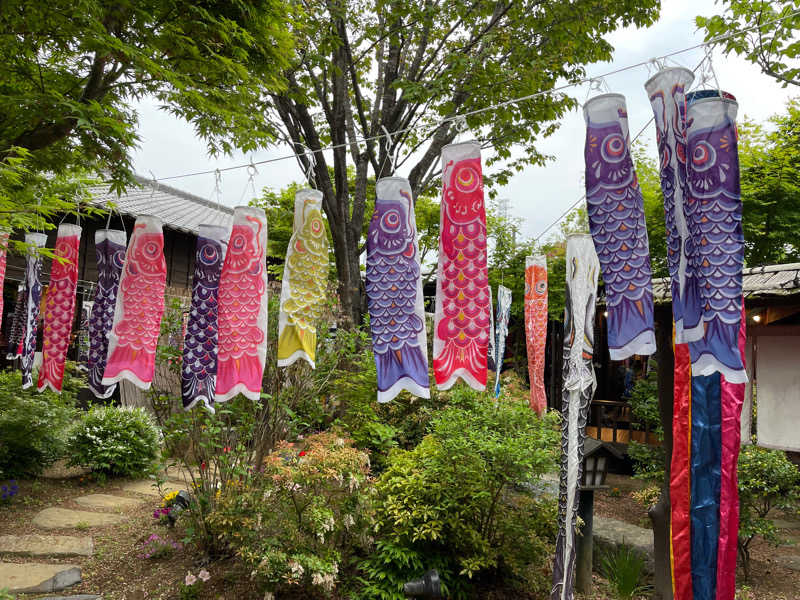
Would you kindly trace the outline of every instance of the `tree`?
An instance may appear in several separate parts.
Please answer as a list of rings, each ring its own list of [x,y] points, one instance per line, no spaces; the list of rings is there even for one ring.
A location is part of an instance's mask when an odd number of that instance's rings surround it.
[[[747,266],[796,262],[800,261],[800,245],[797,239],[797,232],[800,228],[800,100],[795,99],[788,103],[786,112],[769,119],[776,128],[768,133],[759,125],[746,121],[739,126],[739,148],[743,210],[743,227],[745,242],[745,261]]]
[[[166,110],[192,123],[198,135],[207,141],[210,153],[257,149],[274,140],[275,131],[263,117],[263,92],[284,88],[282,72],[293,43],[287,24],[289,12],[281,0],[213,0],[201,3],[182,0],[48,0],[6,0],[0,11],[0,61],[5,68],[0,88],[0,163],[8,163],[20,147],[29,153],[31,171],[61,172],[70,167],[95,165],[109,170],[114,186],[121,191],[132,179],[129,151],[135,146],[137,117],[129,102],[147,95],[155,97]]]
[[[407,173],[415,197],[437,193],[440,149],[457,138],[460,128],[454,120],[436,125],[438,121],[514,98],[552,89],[559,80],[575,81],[585,75],[584,64],[610,59],[612,48],[603,36],[619,27],[633,24],[644,27],[657,19],[659,3],[654,0],[636,1],[579,0],[568,3],[545,3],[533,0],[452,2],[448,0],[331,0],[310,4],[296,24],[297,50],[284,74],[288,88],[270,95],[269,121],[295,149],[304,171],[310,165],[304,146],[315,152],[328,144],[336,145],[330,153],[317,152],[313,173],[316,187],[324,193],[323,205],[331,228],[343,311],[352,323],[359,323],[364,310],[364,293],[359,266],[370,172],[376,179],[401,170]],[[468,116],[466,128],[494,149],[487,163],[486,184],[505,183],[514,171],[530,164],[542,164],[547,158],[536,149],[536,140],[555,131],[558,119],[577,105],[574,99],[562,94],[549,94]],[[393,135],[389,143],[359,140],[381,135],[384,128]],[[347,172],[348,160],[355,168],[355,184],[352,192]],[[512,157],[510,149],[515,145],[522,151]]]
[[[791,85],[800,86],[800,65],[795,60],[800,52],[800,42],[796,31],[800,28],[800,14],[797,13],[798,5],[795,0],[722,0],[726,6],[725,14],[708,17],[699,16],[695,18],[697,26],[706,32],[706,41],[728,34],[734,34],[718,44],[726,55],[733,53],[744,57],[749,61],[760,66],[763,73],[781,82],[784,86]]]

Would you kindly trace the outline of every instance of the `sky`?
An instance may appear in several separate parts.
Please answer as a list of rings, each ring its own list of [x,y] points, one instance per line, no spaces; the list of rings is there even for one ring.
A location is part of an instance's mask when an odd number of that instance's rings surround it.
[[[542,167],[529,167],[514,176],[507,185],[499,189],[499,197],[509,199],[509,216],[520,218],[523,238],[536,238],[584,193],[583,173],[584,169],[583,148],[585,130],[582,109],[566,114],[557,132],[539,142],[539,150],[555,158]],[[159,109],[155,102],[145,99],[138,104],[140,145],[133,155],[134,168],[140,175],[159,178],[238,165],[290,155],[292,151],[286,144],[248,155],[209,157],[205,145],[189,124]],[[720,11],[714,0],[663,0],[660,20],[648,29],[623,28],[607,37],[615,49],[612,62],[589,65],[586,70],[591,77],[701,43],[704,37],[694,24],[695,15],[709,16]],[[715,51],[713,64],[720,86],[738,97],[740,115],[760,122],[782,111],[792,92],[760,72],[760,68],[735,56],[725,57]],[[610,91],[625,94],[627,104],[631,136],[639,132],[653,115],[643,85],[652,73],[646,65],[604,78]],[[256,190],[268,187],[279,189],[304,177],[295,159],[289,159],[258,166],[254,182]],[[231,206],[247,203],[252,196],[246,168],[222,173],[222,202]],[[214,176],[208,174],[165,181],[169,185],[211,199],[214,189]],[[667,64],[695,68],[706,52],[703,48],[673,56]],[[640,138],[655,158],[655,127],[650,123]],[[581,103],[598,92],[589,92],[587,83],[567,91]],[[397,175],[408,175],[401,169]]]

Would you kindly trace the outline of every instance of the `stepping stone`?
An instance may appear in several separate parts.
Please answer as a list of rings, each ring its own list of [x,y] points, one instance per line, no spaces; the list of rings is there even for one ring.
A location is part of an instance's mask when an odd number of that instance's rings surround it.
[[[40,511],[33,520],[33,524],[39,527],[47,529],[70,528],[77,528],[79,525],[91,527],[115,525],[124,521],[125,517],[119,515],[91,512],[51,507]]]
[[[122,489],[126,491],[161,498],[163,494],[178,490],[185,489],[185,486],[170,482],[165,482],[161,487],[161,491],[155,486],[155,482],[148,480],[141,480],[128,483],[122,486]]]
[[[79,594],[81,595],[61,596],[48,596],[38,600],[102,600],[102,596],[98,595],[88,594]]]
[[[199,479],[200,475],[199,469],[193,466],[190,471],[179,465],[174,465],[166,468],[165,473],[167,478],[181,482],[187,481],[192,482],[192,475],[194,475],[195,479]]]
[[[56,592],[81,582],[81,572],[80,567],[74,565],[62,564],[55,565],[51,564],[31,563],[18,564],[14,563],[0,563],[0,589],[7,588],[12,593],[29,592],[27,593]]]
[[[74,501],[82,506],[95,509],[117,509],[137,507],[146,502],[141,499],[130,498],[104,494],[91,494],[74,499]]]
[[[25,535],[1,535],[0,540],[0,553],[25,556],[50,556],[54,557],[75,556],[91,556],[93,552],[93,542],[90,536],[77,537],[73,536]]]

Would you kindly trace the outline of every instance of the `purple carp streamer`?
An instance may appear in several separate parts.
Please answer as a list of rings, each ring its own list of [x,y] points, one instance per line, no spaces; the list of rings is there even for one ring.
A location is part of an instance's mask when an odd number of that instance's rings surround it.
[[[125,231],[104,229],[95,232],[95,243],[98,273],[98,281],[89,321],[88,387],[97,398],[105,399],[112,395],[117,384],[103,385],[102,381],[106,366],[109,340],[108,335],[113,324],[120,277],[124,263],[127,243]]]
[[[738,343],[742,304],[743,237],[741,221],[741,205],[737,135],[735,121],[738,104],[729,97],[711,96],[693,100],[689,95],[687,114],[687,179],[688,195],[685,207],[690,234],[693,239],[693,252],[702,313],[703,338],[690,344],[693,375],[710,375],[719,371],[729,383],[745,383],[747,379]]]
[[[89,322],[93,301],[84,300],[81,304],[81,308],[77,336],[77,360],[76,369],[83,372],[88,372],[88,361],[90,345],[89,336]]]
[[[611,360],[623,360],[635,354],[650,355],[656,350],[653,323],[653,303],[649,249],[642,197],[629,149],[629,136],[624,96],[617,94],[605,94],[588,100],[584,108],[587,129],[585,150],[587,207],[590,229],[602,270],[607,299],[609,352]]]
[[[553,569],[553,584],[549,600],[572,600],[574,593],[575,542],[579,484],[582,472],[583,450],[589,406],[596,386],[596,380],[592,363],[593,355],[594,324],[597,284],[600,267],[590,235],[574,234],[567,237],[566,262],[566,287],[563,354],[562,424],[561,461],[559,491],[558,531]]]
[[[182,398],[184,408],[189,409],[201,401],[212,413],[216,386],[218,339],[218,313],[219,285],[228,234],[226,227],[203,224],[199,226],[192,291],[191,306],[186,324],[181,371]]]
[[[381,178],[376,185],[376,201],[367,236],[366,286],[378,386],[377,398],[379,402],[390,402],[404,389],[419,397],[430,398],[425,321],[418,243],[413,199],[409,182],[404,177]]]
[[[496,364],[494,394],[495,398],[499,397],[501,389],[500,378],[505,350],[506,338],[508,334],[508,324],[512,299],[511,290],[501,285],[498,288],[497,296],[498,300],[496,334]]]
[[[33,385],[32,372],[36,346],[37,330],[42,292],[42,288],[40,280],[41,267],[42,261],[37,249],[46,245],[47,235],[40,233],[27,233],[25,237],[25,243],[30,245],[26,259],[25,286],[26,310],[24,320],[25,328],[22,339],[21,363],[22,369],[22,389],[26,389]]]
[[[14,307],[9,335],[9,342],[8,351],[6,356],[7,360],[13,360],[20,357],[22,340],[24,333],[24,324],[26,308],[25,293],[25,288],[24,284],[20,284],[17,289],[17,293]]]
[[[491,285],[489,288],[489,312],[490,316],[489,339],[487,353],[487,369],[495,372],[497,368],[496,361],[496,335],[495,326],[494,309],[491,290]]]
[[[685,91],[695,78],[691,70],[680,67],[661,70],[644,84],[653,109],[656,128],[657,144],[660,160],[660,178],[665,214],[667,249],[667,260],[671,283],[672,308],[675,327],[675,343],[684,343],[684,300],[687,275],[692,282],[691,286],[693,297],[690,319],[696,325],[699,321],[699,307],[696,282],[688,269],[691,244],[684,211],[686,192],[686,107]]]

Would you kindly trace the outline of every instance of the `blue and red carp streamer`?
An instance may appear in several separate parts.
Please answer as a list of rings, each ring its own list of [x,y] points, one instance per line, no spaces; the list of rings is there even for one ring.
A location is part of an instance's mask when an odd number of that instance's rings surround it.
[[[623,360],[635,354],[649,355],[655,352],[655,345],[651,267],[642,193],[638,183],[629,146],[629,136],[625,98],[619,94],[605,94],[593,98],[584,105],[584,112],[587,128],[585,149],[587,210],[590,230],[601,266],[607,299],[608,344],[611,360]]]
[[[662,69],[645,84],[655,117],[665,215],[675,337],[673,444],[670,485],[673,592],[674,600],[733,600],[735,592],[736,542],[738,534],[738,494],[736,470],[740,440],[740,417],[746,379],[744,365],[744,330],[742,288],[743,246],[737,141],[735,122],[737,105],[732,95],[715,90],[686,93],[695,76],[684,68]]]

